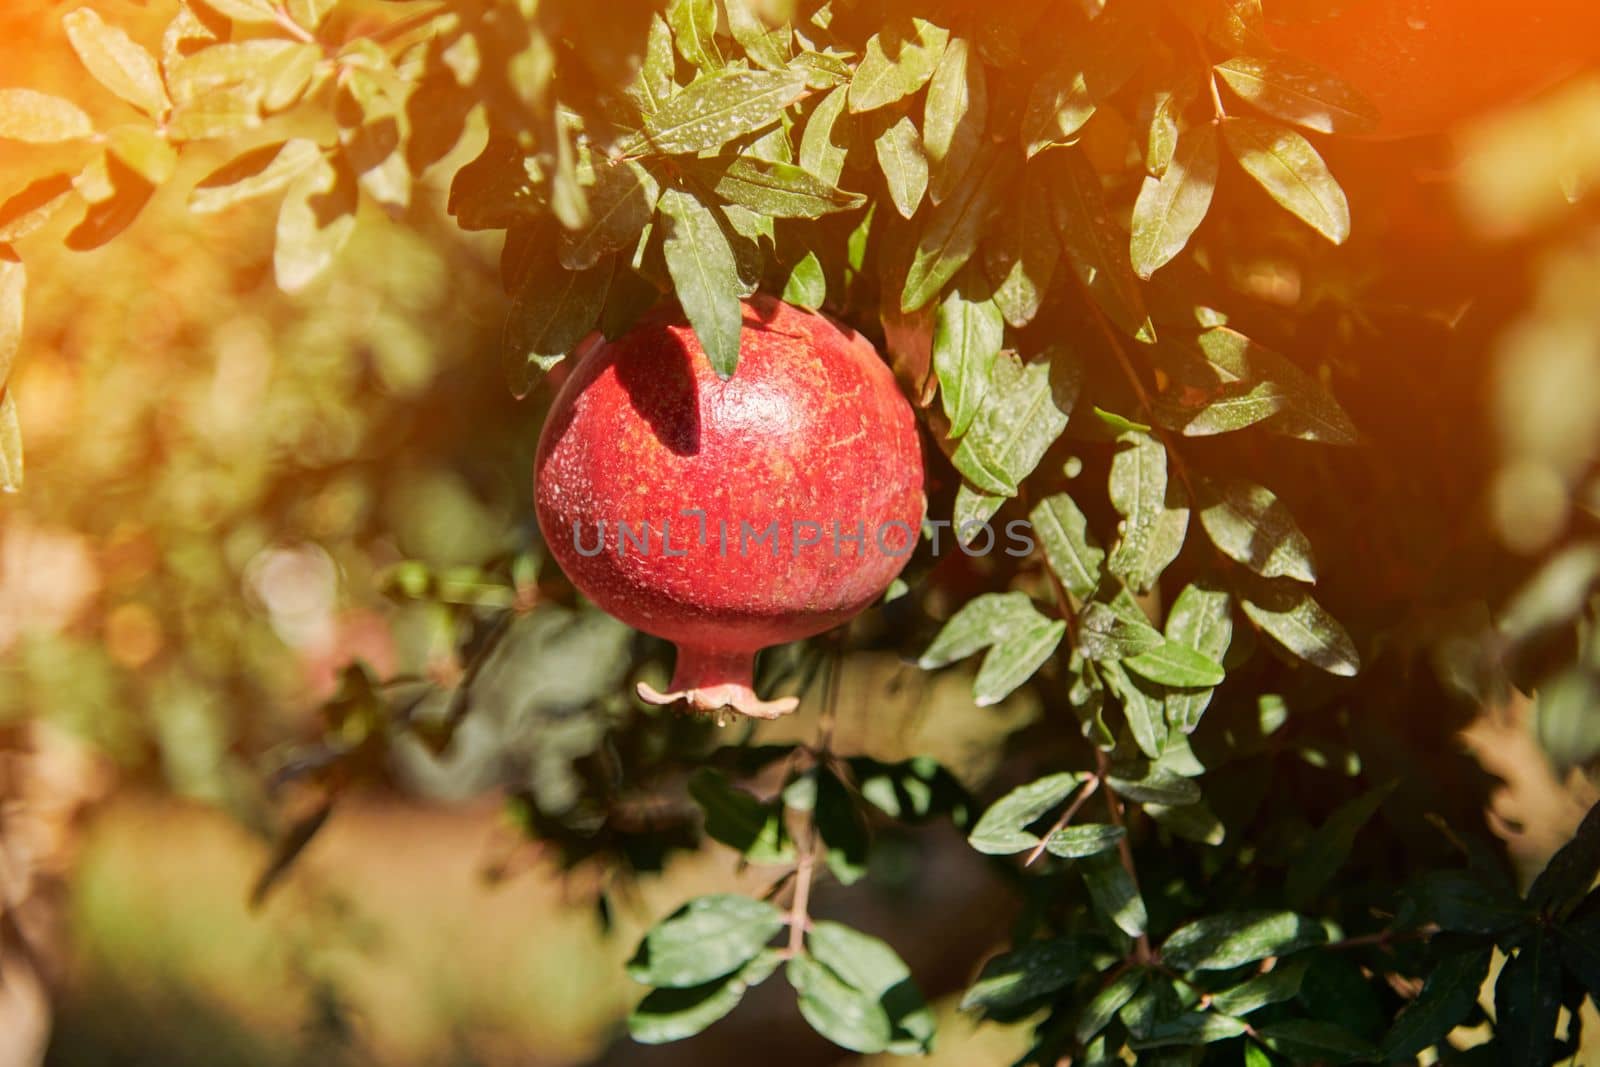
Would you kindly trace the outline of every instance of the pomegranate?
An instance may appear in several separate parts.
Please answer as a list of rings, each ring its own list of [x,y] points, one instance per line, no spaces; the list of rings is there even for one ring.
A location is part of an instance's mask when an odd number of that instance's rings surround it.
[[[1310,0],[1267,0],[1263,7],[1273,45],[1332,70],[1374,102],[1382,118],[1375,137],[1401,137],[1440,132],[1459,120],[1535,93],[1594,58],[1600,34],[1600,7],[1591,0]]]
[[[815,635],[849,620],[877,599],[902,568],[916,543],[924,505],[922,460],[913,412],[870,342],[826,317],[759,295],[743,305],[739,363],[731,379],[721,380],[681,314],[655,312],[614,343],[592,336],[574,356],[575,366],[556,397],[541,436],[534,470],[537,519],[554,556],[578,589],[620,620],[678,646],[670,692],[639,684],[639,695],[653,704],[684,702],[694,710],[772,718],[794,710],[796,697],[763,702],[752,689],[754,656],[763,647]]]

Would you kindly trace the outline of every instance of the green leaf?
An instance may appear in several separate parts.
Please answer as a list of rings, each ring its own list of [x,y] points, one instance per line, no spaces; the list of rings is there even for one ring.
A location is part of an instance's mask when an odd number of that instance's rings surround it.
[[[644,57],[637,77],[624,91],[643,116],[658,111],[676,91],[672,35],[669,25],[661,14],[652,14],[646,40]]]
[[[890,1026],[889,1048],[897,1053],[926,1052],[931,1045],[934,1028],[934,1018],[912,980],[909,969],[890,945],[879,939],[839,923],[823,920],[814,923],[806,938],[806,946],[810,956],[848,986],[870,998],[887,1018]]]
[[[1103,853],[1083,859],[1079,866],[1094,906],[1128,936],[1139,937],[1145,933],[1148,925],[1148,917],[1145,905],[1133,880],[1115,853]]]
[[[1069,494],[1059,493],[1045,498],[1035,505],[1029,515],[1030,524],[1041,545],[1050,569],[1068,592],[1081,600],[1090,598],[1099,586],[1103,572],[1105,553],[1088,527],[1087,519]]]
[[[663,1044],[692,1037],[727,1015],[738,1005],[748,988],[763,981],[775,971],[782,958],[777,950],[765,949],[737,972],[696,987],[659,989],[647,995],[628,1017],[629,1034],[634,1040],[644,1044]]]
[[[519,400],[530,392],[540,373],[547,372],[573,351],[596,326],[612,281],[616,261],[611,257],[586,270],[576,271],[563,269],[548,246],[535,250],[515,292],[502,332],[501,353],[511,391]]]
[[[966,38],[956,37],[949,42],[931,78],[924,104],[923,143],[931,171],[930,196],[935,204],[942,202],[970,166],[981,148],[988,107],[985,66]]]
[[[1168,731],[1164,715],[1163,692],[1156,685],[1130,675],[1120,662],[1102,662],[1097,669],[1106,687],[1116,699],[1137,745],[1154,760],[1163,755],[1167,743]]]
[[[971,799],[954,775],[931,757],[920,756],[888,765],[868,757],[855,757],[848,760],[863,798],[893,819],[910,824],[916,824],[935,817],[949,816],[957,826],[965,827]]]
[[[1273,121],[1229,117],[1222,124],[1224,138],[1238,163],[1278,203],[1335,244],[1341,244],[1349,237],[1351,221],[1348,202],[1343,190],[1313,146],[1300,134]]]
[[[870,842],[868,828],[864,818],[848,790],[831,770],[819,769],[816,773],[817,793],[814,806],[815,823],[827,848],[827,860],[830,870],[841,884],[849,885],[859,880],[866,872]],[[774,814],[781,824],[781,810]]]
[[[786,967],[786,976],[798,995],[798,1006],[803,1017],[817,1033],[841,1047],[865,1054],[879,1053],[887,1049],[893,1036],[890,1020],[874,997],[850,986],[824,966],[806,955],[791,958]]]
[[[1058,857],[1072,859],[1096,855],[1114,848],[1125,836],[1125,831],[1120,827],[1101,824],[1084,824],[1065,827],[1052,833],[1045,839],[1046,849],[1050,854]]]
[[[1426,875],[1415,889],[1422,916],[1436,923],[1445,931],[1472,934],[1497,934],[1526,922],[1533,914],[1524,902],[1503,885],[1487,882],[1467,871],[1437,870]]]
[[[733,375],[738,361],[741,325],[740,282],[738,266],[726,235],[710,209],[691,194],[678,188],[667,188],[660,197],[659,210],[668,223],[662,250],[679,300],[715,372],[725,380]]]
[[[1384,1060],[1391,1062],[1410,1060],[1422,1051],[1443,1041],[1448,1033],[1465,1021],[1477,1003],[1479,992],[1487,975],[1493,953],[1492,947],[1484,947],[1455,952],[1444,957],[1430,971],[1420,993],[1398,1016],[1381,1043]]]
[[[1239,56],[1213,67],[1226,84],[1245,101],[1272,116],[1323,133],[1364,133],[1376,128],[1379,118],[1376,108],[1358,92],[1330,73],[1315,65],[1286,54],[1267,57]]]
[[[0,256],[0,391],[5,389],[19,351],[23,334],[27,275],[25,265],[20,261]]]
[[[1091,602],[1085,606],[1079,617],[1078,647],[1088,659],[1100,661],[1117,661],[1131,658],[1161,646],[1164,640],[1160,633],[1146,623],[1129,617],[1100,602]]]
[[[1217,327],[1204,332],[1197,338],[1197,348],[1214,380],[1251,383],[1268,382],[1278,385],[1286,399],[1287,408],[1268,424],[1275,431],[1290,436],[1327,444],[1352,445],[1358,441],[1357,431],[1346,413],[1318,382],[1280,354],[1227,327]]]
[[[1353,676],[1358,673],[1360,665],[1359,655],[1347,632],[1303,587],[1283,581],[1269,582],[1253,580],[1240,590],[1242,607],[1246,615],[1262,630],[1295,656],[1329,673],[1340,676]]]
[[[1543,1067],[1551,1063],[1557,1023],[1561,1007],[1562,981],[1561,957],[1553,933],[1545,927],[1537,927],[1532,935],[1502,967],[1495,988],[1495,1029],[1502,1062],[1509,1067]]]
[[[1005,503],[1006,497],[989,494],[963,481],[958,487],[952,510],[952,524],[961,543],[970,545],[982,533],[982,526],[996,514]],[[970,537],[961,536],[961,530],[972,530]]]
[[[1309,904],[1328,884],[1332,877],[1350,856],[1357,834],[1372,818],[1394,789],[1392,785],[1371,790],[1339,807],[1307,840],[1296,862],[1290,866],[1285,888],[1288,900],[1292,906],[1301,907]]]
[[[866,199],[862,194],[847,192],[826,183],[793,164],[756,159],[747,156],[712,164],[715,168],[710,184],[718,195],[761,215],[773,218],[813,218],[830,213],[852,210],[862,205]]]
[[[1100,105],[1133,76],[1147,50],[1150,30],[1130,5],[1116,5],[1095,18],[1086,28],[1077,28],[1061,52],[1061,58],[1034,84],[1030,92],[1022,120],[1022,140],[1030,158],[1048,147],[1072,142]]]
[[[1273,969],[1211,995],[1211,1005],[1213,1009],[1226,1015],[1241,1017],[1273,1004],[1294,998],[1300,991],[1308,966],[1308,961],[1303,957],[1276,964]]]
[[[1202,918],[1176,930],[1163,945],[1162,954],[1165,962],[1182,970],[1226,970],[1273,956],[1285,956],[1326,940],[1326,933],[1321,924],[1288,911],[1223,912]]]
[[[990,855],[1007,855],[1026,851],[1037,846],[1042,839],[1024,828],[1064,802],[1086,781],[1086,776],[1078,772],[1063,772],[1050,775],[1014,789],[999,800],[983,814],[969,836],[968,842],[976,851]]]
[[[1120,1011],[1139,991],[1145,980],[1145,972],[1136,968],[1130,968],[1099,990],[1079,1015],[1074,1030],[1075,1039],[1081,1044],[1086,1044],[1107,1027]]]
[[[1206,388],[1188,386],[1167,390],[1157,401],[1156,412],[1159,423],[1190,437],[1204,437],[1236,432],[1269,420],[1289,408],[1291,401],[1281,386],[1273,382],[1233,383]]]
[[[1562,927],[1558,932],[1562,957],[1567,969],[1585,988],[1591,1000],[1600,1006],[1600,916],[1593,916],[1588,919]]]
[[[1559,912],[1574,904],[1591,889],[1600,875],[1600,801],[1591,807],[1570,841],[1557,851],[1529,888],[1527,895],[1528,903],[1536,909]]]
[[[912,118],[903,114],[896,122],[885,129],[874,142],[874,150],[889,191],[891,199],[900,215],[908,220],[915,214],[925,194],[929,178],[929,166],[923,151],[921,137]]]
[[[325,272],[348,241],[355,227],[358,196],[355,175],[344,162],[322,158],[292,180],[280,208],[277,221],[274,263],[277,284],[286,294],[302,291]]]
[[[995,230],[984,239],[984,267],[994,290],[993,297],[1010,325],[1020,328],[1032,321],[1038,314],[1055,273],[1061,252],[1054,225],[1054,209],[1048,186],[1037,167],[1024,171],[1020,188],[1020,203],[1015,209],[1002,212],[995,221]]]
[[[1177,805],[1145,804],[1144,811],[1159,824],[1176,835],[1190,841],[1215,847],[1224,843],[1227,838],[1227,828],[1209,806],[1203,802]]]
[[[1057,938],[1052,940],[1031,942],[988,961],[977,979],[960,1001],[961,1011],[980,1011],[990,1014],[1005,1015],[1026,1009],[1036,1002],[1070,986],[1082,972],[1086,963],[1083,950],[1077,941],[1069,938]]]
[[[1024,631],[1043,618],[1025,592],[983,593],[969,601],[946,622],[933,642],[918,660],[918,666],[925,670],[938,669],[965,658],[999,641]]]
[[[1218,150],[1215,131],[1209,126],[1193,127],[1183,135],[1171,160],[1161,177],[1145,177],[1133,212],[1130,250],[1132,267],[1139,277],[1147,279],[1182,251],[1209,211],[1218,176]]]
[[[1115,764],[1106,780],[1111,789],[1119,795],[1141,804],[1161,804],[1171,806],[1197,804],[1201,799],[1200,788],[1192,781],[1178,775],[1159,764],[1142,761]]]
[[[901,17],[892,20],[868,39],[861,61],[857,66],[849,88],[849,108],[852,113],[866,112],[897,101],[917,91],[930,80],[948,42],[948,31],[921,18]]]
[[[24,482],[24,458],[20,422],[14,395],[8,390],[0,388],[0,493],[17,493],[22,490]]]
[[[1165,627],[1165,640],[1197,650],[1213,661],[1222,664],[1231,643],[1233,630],[1232,599],[1226,591],[1203,581],[1185,586],[1171,606]],[[1185,733],[1192,733],[1212,700],[1211,689],[1170,692],[1165,699],[1167,721]]]
[[[963,436],[982,407],[996,360],[1003,346],[1005,325],[1002,315],[992,300],[971,300],[956,288],[950,292],[939,306],[933,341],[933,363],[940,384],[942,405],[951,424],[949,434],[952,439]]]
[[[730,32],[755,65],[771,70],[782,70],[788,65],[791,47],[790,31],[786,22],[770,27],[749,0],[722,0]]]
[[[792,267],[781,295],[785,302],[814,310],[821,307],[826,300],[827,292],[825,271],[815,252],[809,251]]]
[[[848,88],[842,85],[823,96],[807,119],[800,141],[798,160],[802,169],[831,184],[836,184],[842,174],[850,146],[850,122],[839,122],[846,105]]]
[[[1272,1050],[1299,1062],[1330,1063],[1370,1062],[1379,1055],[1376,1048],[1337,1024],[1315,1020],[1286,1020],[1267,1024],[1255,1029],[1256,1038]]]
[[[688,784],[689,793],[705,813],[705,831],[707,836],[739,852],[747,862],[759,865],[776,865],[793,863],[795,854],[793,843],[785,832],[782,805],[764,802],[749,793],[730,784],[723,775],[709,768],[701,768],[692,775]]]
[[[933,300],[976,251],[981,234],[995,207],[1000,191],[1008,186],[1015,165],[1006,153],[987,153],[969,168],[954,190],[929,213],[920,232],[901,295],[901,310],[908,313],[918,310]]]
[[[66,204],[74,189],[72,178],[67,174],[53,174],[31,182],[22,190],[0,204],[0,243],[10,243],[35,231],[44,225]]]
[[[189,197],[188,208],[198,214],[210,214],[255,197],[271,194],[285,188],[298,176],[315,165],[322,156],[322,149],[313,141],[305,138],[268,144],[246,152],[213,171],[198,182]]]
[[[1224,1015],[1212,1013],[1188,1012],[1171,1019],[1157,1021],[1151,1025],[1146,1035],[1131,1042],[1130,1047],[1136,1050],[1144,1050],[1175,1046],[1191,1048],[1229,1039],[1243,1034],[1249,1027],[1241,1021]]]
[[[589,190],[587,202],[589,219],[586,226],[576,231],[563,228],[560,232],[560,262],[570,270],[584,270],[594,266],[602,256],[632,247],[653,216],[660,193],[660,184],[647,169],[630,160],[601,164],[596,169],[594,186]]]
[[[99,82],[118,96],[153,118],[162,118],[170,107],[160,70],[153,56],[121,29],[106,24],[92,8],[80,7],[63,16],[62,23],[72,47],[85,67]]]
[[[1124,662],[1126,669],[1158,684],[1182,688],[1203,688],[1215,686],[1224,679],[1225,673],[1221,665],[1203,654],[1179,643],[1166,640],[1162,645],[1139,655],[1127,658]]]
[[[1153,343],[1157,337],[1130,260],[1129,237],[1117,226],[1106,203],[1101,178],[1082,151],[1073,149],[1054,153],[1049,158],[1056,226],[1065,255],[1083,287],[1118,328],[1142,342]]]
[[[722,58],[715,42],[715,35],[718,18],[715,0],[671,0],[667,8],[667,20],[673,32],[674,41],[680,54],[689,63],[703,71],[721,66]]]
[[[1308,583],[1317,581],[1311,545],[1286,507],[1269,489],[1241,479],[1229,478],[1217,481],[1202,481],[1200,519],[1213,544],[1226,555],[1266,578],[1285,577]]]
[[[1065,621],[1039,618],[1020,631],[997,642],[983,660],[973,685],[974,701],[978,707],[988,707],[996,705],[1029,680],[1054,653],[1066,632]]]
[[[94,134],[93,126],[87,114],[70,101],[25,88],[0,89],[0,138],[36,143],[54,143],[84,138]]]
[[[645,117],[645,129],[622,145],[623,156],[693,154],[717,148],[758,131],[778,121],[785,109],[807,91],[804,72],[796,69],[780,72],[740,70],[728,68],[704,75],[670,98],[659,110]]]
[[[1124,520],[1119,524],[1120,536],[1108,559],[1109,570],[1127,582],[1130,588],[1141,593],[1152,588],[1183,547],[1189,523],[1189,508],[1183,499],[1181,487],[1168,481],[1166,447],[1150,434],[1128,433],[1119,438],[1119,449],[1112,461],[1109,484],[1110,501]]]
[[[668,988],[688,988],[702,985],[739,970],[756,957],[783,926],[783,916],[773,904],[734,894],[717,894],[695,898],[650,930],[627,965],[630,976],[642,984]]]
[[[996,495],[1012,496],[1064,430],[1081,385],[1082,369],[1076,358],[1061,349],[1053,349],[1025,364],[1007,351],[994,360],[987,395],[951,459],[953,464],[975,487]]]

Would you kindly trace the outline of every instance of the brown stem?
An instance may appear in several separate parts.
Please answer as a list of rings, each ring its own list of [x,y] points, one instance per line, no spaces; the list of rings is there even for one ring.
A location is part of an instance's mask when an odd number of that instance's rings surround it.
[[[1030,866],[1040,857],[1047,848],[1048,840],[1056,833],[1068,826],[1073,818],[1087,800],[1099,789],[1101,782],[1100,777],[1091,777],[1078,796],[1057,821],[1043,837],[1038,845],[1031,850],[1024,862],[1024,866]]]
[[[1130,844],[1126,832],[1126,826],[1121,801],[1106,779],[1109,769],[1109,756],[1096,748],[1097,776],[1104,789],[1108,811],[1113,825],[1125,831],[1118,843],[1118,851],[1121,862],[1137,893],[1139,889],[1137,872]],[[1143,965],[1150,965],[1156,958],[1147,933],[1139,935],[1136,945],[1136,960]]]

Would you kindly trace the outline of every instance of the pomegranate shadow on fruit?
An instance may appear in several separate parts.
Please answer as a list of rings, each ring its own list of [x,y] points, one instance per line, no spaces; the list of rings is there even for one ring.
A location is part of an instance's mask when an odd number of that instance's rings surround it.
[[[627,395],[631,407],[650,427],[659,441],[678,456],[692,456],[699,453],[701,446],[701,430],[698,390],[689,352],[681,339],[663,331],[661,338],[672,337],[670,349],[649,354],[620,352],[614,364],[617,381]]]

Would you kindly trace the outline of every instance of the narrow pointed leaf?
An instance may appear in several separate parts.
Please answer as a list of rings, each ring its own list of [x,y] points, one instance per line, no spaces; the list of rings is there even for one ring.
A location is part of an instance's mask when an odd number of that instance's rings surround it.
[[[74,140],[90,136],[94,132],[91,120],[77,105],[65,99],[24,88],[0,89],[0,138],[36,143],[50,143]]]
[[[115,94],[153,118],[161,118],[170,107],[159,67],[154,57],[120,28],[109,25],[91,8],[80,7],[63,16],[62,23],[72,47],[85,67],[98,81]]]
[[[1223,135],[1234,157],[1245,171],[1278,203],[1335,244],[1341,244],[1349,237],[1351,222],[1349,205],[1344,192],[1315,148],[1300,134],[1285,126],[1266,120],[1231,117],[1222,122]]]
[[[1088,528],[1087,520],[1069,494],[1058,493],[1044,499],[1034,507],[1029,516],[1033,531],[1039,541],[1051,570],[1069,593],[1080,599],[1088,599],[1100,585],[1106,555]]]
[[[1329,673],[1342,676],[1353,676],[1359,671],[1359,656],[1347,632],[1303,587],[1282,581],[1268,583],[1258,581],[1249,584],[1241,593],[1241,605],[1246,615],[1259,627],[1295,656]]]
[[[1185,132],[1170,163],[1160,178],[1146,176],[1134,209],[1130,249],[1132,266],[1139,277],[1147,279],[1182,251],[1209,211],[1218,176],[1218,151],[1215,132],[1211,126],[1199,126]]]
[[[668,223],[662,250],[680,302],[715,371],[723,378],[732,377],[738,362],[741,322],[739,269],[725,233],[710,209],[682,189],[670,188],[662,193],[658,207]]]
[[[988,109],[986,76],[982,59],[965,38],[955,38],[949,42],[930,81],[924,105],[923,142],[931,173],[930,194],[934,203],[940,203],[964,174],[980,149]]]
[[[874,141],[874,149],[893,203],[901,216],[908,219],[915,214],[926,192],[929,176],[928,162],[923,153],[921,137],[910,115],[903,115]]]
[[[1379,116],[1375,106],[1350,86],[1320,67],[1286,54],[1268,57],[1240,56],[1216,65],[1213,69],[1229,87],[1243,99],[1267,114],[1322,133],[1364,133],[1376,128]]]
[[[1309,583],[1317,581],[1311,545],[1284,504],[1269,489],[1244,480],[1230,479],[1202,482],[1200,520],[1212,542],[1226,555],[1266,578],[1286,577]]]
[[[1080,151],[1074,149],[1053,154],[1052,180],[1056,225],[1067,261],[1085,289],[1116,326],[1130,336],[1147,343],[1155,341],[1155,331],[1130,260],[1128,235],[1115,224],[1106,203],[1099,174]]]
[[[646,116],[645,129],[622,147],[624,156],[693,154],[716,148],[776,123],[785,109],[807,91],[804,71],[793,70],[778,72],[725,69],[703,76],[670,98],[658,111]]]
[[[991,376],[1003,343],[1005,322],[993,300],[970,300],[958,289],[952,291],[939,306],[933,345],[934,368],[939,380],[944,410],[951,423],[949,435],[953,440],[966,433],[987,395]]]
[[[919,90],[931,78],[949,39],[948,31],[921,18],[901,17],[895,19],[868,39],[862,59],[856,68],[849,89],[849,108],[852,113],[866,112],[897,101]]]

